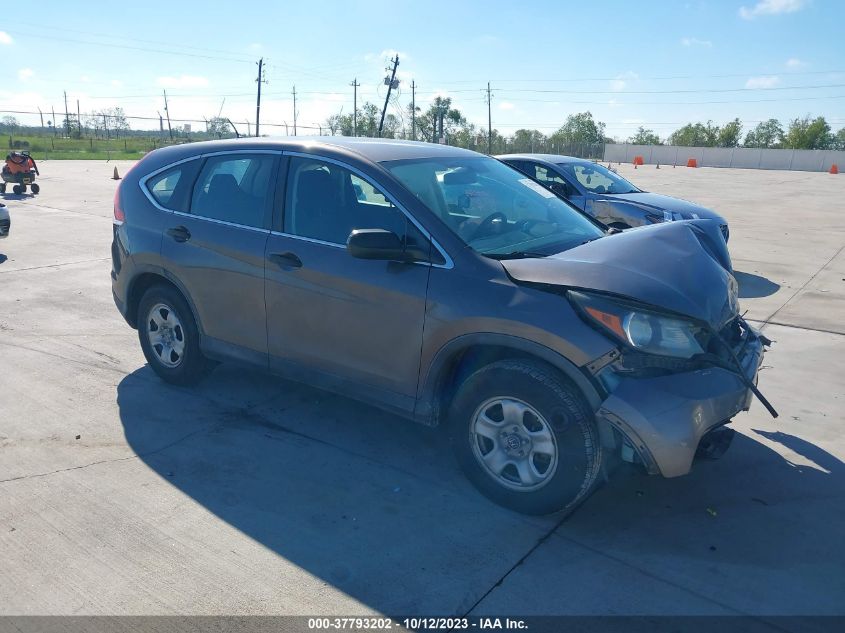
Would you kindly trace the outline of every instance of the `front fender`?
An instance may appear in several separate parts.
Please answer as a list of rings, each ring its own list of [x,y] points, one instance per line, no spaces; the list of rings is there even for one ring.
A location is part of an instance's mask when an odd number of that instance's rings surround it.
[[[453,360],[471,348],[480,347],[492,347],[510,349],[519,354],[526,354],[544,361],[559,370],[577,386],[585,397],[594,412],[599,408],[602,398],[596,385],[571,361],[564,356],[537,342],[511,335],[495,333],[475,333],[460,336],[449,341],[437,351],[421,380],[414,416],[418,421],[428,425],[437,425],[441,413],[438,409],[439,391],[442,385],[444,376],[448,371]]]

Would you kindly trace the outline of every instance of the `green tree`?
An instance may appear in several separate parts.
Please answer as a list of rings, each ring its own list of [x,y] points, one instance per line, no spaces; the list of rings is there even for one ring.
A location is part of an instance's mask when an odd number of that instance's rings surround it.
[[[641,125],[637,130],[635,134],[628,139],[628,142],[632,144],[645,145],[661,145],[662,143],[658,135],[653,130],[644,128]]]
[[[835,149],[845,150],[845,126],[838,131],[838,132],[834,138]]]
[[[698,123],[691,123],[686,125],[672,133],[668,139],[669,144],[674,145],[694,147],[712,147],[717,144],[719,136],[720,128],[712,123],[712,121],[708,121],[706,124]]]
[[[719,147],[736,147],[740,144],[742,128],[743,128],[741,121],[737,118],[726,124],[718,130],[716,145]]]
[[[378,127],[381,114],[381,109],[376,105],[370,102],[366,102],[357,110],[357,137],[374,137],[378,135]],[[353,113],[339,114],[330,116],[326,121],[326,125],[330,130],[332,134],[340,134],[344,136],[353,136]],[[400,126],[399,122],[396,116],[392,114],[387,114],[384,123],[382,136],[388,138],[394,138]]]
[[[748,132],[743,143],[745,147],[758,148],[781,148],[785,137],[783,128],[781,124],[777,119],[772,118],[766,121],[758,123],[756,127]]]
[[[511,140],[511,151],[517,153],[531,153],[544,151],[546,147],[547,139],[542,133],[537,130],[519,129],[514,134]]]
[[[825,118],[820,116],[811,120],[809,115],[802,118],[797,118],[792,121],[786,135],[785,146],[796,149],[827,149],[833,144],[834,140],[830,127]]]
[[[20,125],[18,120],[13,116],[7,115],[0,118],[0,129],[4,132],[15,132]]]
[[[417,107],[416,119],[417,139],[433,142],[438,142],[441,116],[443,121],[443,134],[451,145],[450,137],[461,129],[466,127],[468,123],[466,119],[458,109],[452,107],[452,98],[437,96],[425,111]],[[408,109],[408,118],[411,114],[411,108],[409,104]]]
[[[565,123],[548,139],[554,146],[562,148],[575,145],[600,144],[605,143],[605,123],[594,121],[592,113],[588,111],[567,116]]]
[[[220,138],[233,134],[233,131],[227,119],[223,117],[213,117],[207,121],[207,134]]]

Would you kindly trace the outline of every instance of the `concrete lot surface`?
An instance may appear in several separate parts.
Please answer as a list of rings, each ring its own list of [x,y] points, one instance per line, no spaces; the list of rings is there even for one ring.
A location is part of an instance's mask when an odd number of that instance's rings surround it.
[[[845,414],[845,177],[814,173],[620,166],[619,171],[645,189],[684,197],[711,206],[729,219],[742,304],[774,341],[759,386],[782,414],[774,421],[758,402],[734,421],[739,434],[723,460],[698,463],[690,476],[671,480],[626,473],[609,481],[571,517],[527,518],[496,507],[476,493],[459,472],[441,434],[340,397],[239,368],[222,366],[197,389],[173,388],[158,380],[144,363],[135,332],[125,324],[111,302],[109,273],[114,163],[44,161],[39,197],[4,196],[12,215],[11,237],[0,242],[0,614],[682,614],[845,614],[845,441],[842,430]]]

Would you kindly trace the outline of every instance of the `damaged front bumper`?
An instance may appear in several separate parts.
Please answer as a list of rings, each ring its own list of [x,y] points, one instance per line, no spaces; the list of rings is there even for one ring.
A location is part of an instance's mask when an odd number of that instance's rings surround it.
[[[636,450],[649,473],[671,478],[689,473],[699,444],[704,435],[726,423],[738,412],[748,410],[753,394],[747,383],[736,372],[716,366],[696,370],[645,378],[619,376],[611,393],[602,403],[596,414],[598,422],[605,422],[619,431]],[[745,332],[742,340],[736,348],[737,358],[747,379],[755,384],[768,340],[753,328],[744,323]]]

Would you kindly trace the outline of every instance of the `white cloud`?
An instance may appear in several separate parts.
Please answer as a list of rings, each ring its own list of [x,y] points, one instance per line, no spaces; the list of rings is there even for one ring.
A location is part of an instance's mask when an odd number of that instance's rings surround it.
[[[114,87],[122,87],[124,83],[120,80],[116,79],[112,79],[109,84]]]
[[[10,45],[14,42],[12,38],[9,34],[4,31],[0,31],[0,44],[5,45]]]
[[[611,90],[616,91],[620,91],[624,90],[627,85],[629,81],[638,79],[639,77],[637,74],[631,71],[628,71],[619,75],[613,80],[611,80],[610,85]]]
[[[681,44],[686,47],[699,47],[711,48],[713,44],[711,40],[704,40],[693,37],[685,37],[681,39]]]
[[[178,77],[171,77],[167,76],[158,78],[156,83],[160,86],[166,88],[194,88],[205,87],[209,85],[209,81],[206,77],[187,75],[182,75]]]
[[[809,0],[761,0],[751,8],[743,6],[739,9],[739,14],[743,19],[750,20],[754,19],[759,16],[791,13],[796,12],[804,8],[809,2]]]
[[[780,78],[777,76],[760,76],[758,77],[752,77],[748,79],[745,85],[746,88],[751,89],[772,88],[776,86],[780,83]]]
[[[790,69],[797,69],[805,67],[809,65],[808,63],[801,60],[797,58],[790,58],[785,63],[786,67]]]
[[[399,56],[400,66],[404,62],[410,61],[411,57],[407,53],[393,49],[383,49],[379,54],[369,53],[363,58],[368,62],[376,61],[385,63],[385,65],[397,55]]]
[[[502,110],[511,110],[515,109],[515,104],[511,103],[511,102],[504,101],[499,103],[498,107]]]
[[[18,76],[21,81],[26,81],[33,77],[35,73],[32,69],[28,68],[23,68],[18,71]]]

